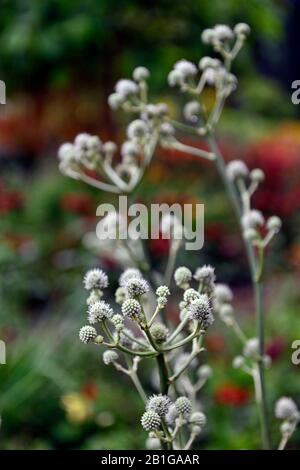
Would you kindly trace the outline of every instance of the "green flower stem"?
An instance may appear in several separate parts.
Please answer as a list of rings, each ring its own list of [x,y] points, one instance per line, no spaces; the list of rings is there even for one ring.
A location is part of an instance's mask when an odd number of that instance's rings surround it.
[[[201,333],[199,337],[198,341],[194,341],[192,351],[190,355],[185,364],[180,368],[178,372],[169,378],[169,382],[172,383],[176,381],[183,372],[187,369],[194,358],[203,350],[202,346],[204,337],[204,333]]]
[[[195,338],[201,334],[200,329],[200,325],[196,325],[196,326],[193,332],[187,337],[175,344],[170,346],[163,349],[164,352],[174,350],[172,349],[176,349],[190,342]]]

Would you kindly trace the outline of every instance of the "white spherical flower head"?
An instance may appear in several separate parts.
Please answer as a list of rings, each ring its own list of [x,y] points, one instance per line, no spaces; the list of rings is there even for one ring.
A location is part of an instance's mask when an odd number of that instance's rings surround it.
[[[87,325],[85,326],[84,326],[80,329],[79,334],[80,341],[87,344],[88,343],[93,340],[97,337],[97,332],[95,328],[91,326]]]
[[[297,406],[295,402],[291,398],[287,397],[282,397],[276,402],[275,407],[275,414],[276,418],[284,420],[292,420],[295,418],[299,417],[299,414]]]
[[[156,295],[159,297],[166,297],[170,296],[170,291],[168,287],[164,285],[159,286],[156,290]]]
[[[124,102],[124,97],[123,97],[118,93],[113,93],[109,95],[108,99],[108,103],[110,107],[112,110],[116,110],[120,108]]]
[[[177,268],[174,274],[174,278],[176,285],[183,288],[187,288],[189,286],[189,282],[190,282],[192,278],[192,274],[190,270],[186,267],[182,266],[182,267]]]
[[[167,413],[171,404],[171,402],[170,398],[166,395],[159,394],[155,394],[150,397],[147,403],[146,408],[147,411],[152,411],[157,413],[160,417],[164,417]]]
[[[134,81],[127,79],[122,79],[117,82],[117,83],[115,87],[115,91],[124,99],[134,95],[137,94],[139,89],[137,85]]]
[[[103,354],[102,358],[105,365],[109,365],[109,364],[113,363],[118,360],[119,357],[117,352],[112,350],[106,350]]]
[[[199,119],[199,117],[201,113],[201,108],[200,104],[196,101],[191,101],[187,103],[186,103],[183,109],[183,115],[185,119],[189,122],[193,123],[197,123]]]
[[[255,359],[256,358],[259,356],[259,342],[258,338],[251,338],[244,344],[243,354],[247,357]]]
[[[171,72],[170,71],[167,78],[169,86],[173,87],[182,85],[184,80],[184,77],[180,71],[178,70],[173,69]]]
[[[243,215],[241,220],[244,230],[251,229],[256,229],[261,226],[263,226],[265,221],[263,216],[261,212],[253,209],[254,210],[250,210]]]
[[[141,314],[141,306],[137,300],[135,299],[126,299],[122,305],[122,312],[124,316],[130,318],[130,319],[134,319],[138,318]]]
[[[209,67],[212,68],[218,68],[221,64],[220,60],[210,57],[204,56],[206,57],[201,58],[201,59],[199,62],[199,69],[202,70],[203,70]]]
[[[164,325],[160,323],[157,323],[153,324],[150,330],[150,332],[154,340],[157,344],[162,344],[167,340],[169,332],[168,328]]]
[[[131,140],[124,142],[121,147],[121,155],[123,158],[130,157],[136,157],[140,154],[141,150],[141,148],[139,144],[138,143]]]
[[[215,268],[209,265],[204,265],[204,266],[197,268],[194,274],[193,278],[199,282],[203,282],[206,283],[210,282],[214,282],[216,278],[215,273]]]
[[[236,24],[234,28],[234,33],[238,36],[240,36],[245,37],[249,35],[251,31],[250,26],[246,23],[241,22],[241,23]]]
[[[133,79],[137,82],[145,81],[146,80],[150,77],[150,73],[148,69],[146,67],[142,66],[139,66],[135,68],[133,72]]]
[[[115,314],[111,319],[111,321],[113,324],[116,330],[117,331],[119,332],[124,330],[124,320],[123,316],[119,314]]]
[[[90,306],[88,310],[88,319],[91,324],[94,324],[102,321],[106,319],[110,319],[113,315],[113,310],[110,306],[109,304],[104,301],[98,301],[90,305]]]
[[[59,148],[58,153],[58,158],[61,160],[65,160],[63,159],[69,160],[74,158],[74,148],[73,144],[69,143],[63,143]]]
[[[111,141],[108,141],[103,144],[103,150],[105,154],[107,154],[111,155],[115,154],[117,150],[117,146],[115,142]]]
[[[232,30],[229,26],[221,24],[220,25],[216,25],[214,28],[215,38],[219,41],[227,41],[232,39],[234,35]]]
[[[179,72],[183,77],[185,79],[195,76],[198,72],[196,65],[191,62],[184,59],[180,60],[181,61],[176,62],[174,66],[174,70]]]
[[[280,229],[282,225],[282,223],[281,219],[277,216],[271,216],[267,221],[266,226],[269,231],[273,231],[277,233]]]
[[[214,41],[216,36],[215,37],[215,32],[213,29],[209,28],[205,29],[204,29],[201,35],[202,42],[205,44],[210,44]]]
[[[109,282],[108,281],[108,277],[104,271],[96,268],[96,269],[89,270],[85,275],[83,282],[84,284],[85,289],[89,290],[94,289],[103,289],[107,287],[108,287]]]
[[[142,279],[142,274],[138,269],[134,268],[128,268],[122,273],[119,279],[119,284],[121,287],[125,287],[126,283],[131,279],[135,278],[140,279]]]
[[[233,360],[232,364],[233,368],[238,369],[242,368],[245,364],[245,358],[242,356],[236,356]]]
[[[186,397],[183,396],[178,398],[177,399],[175,402],[175,406],[179,414],[181,414],[185,417],[188,417],[191,413],[192,409],[192,405],[190,400]]]
[[[229,286],[225,284],[219,283],[215,285],[214,294],[216,299],[219,304],[227,303],[231,303],[233,299],[233,293]]]
[[[240,178],[247,178],[249,174],[249,171],[247,165],[241,160],[233,160],[227,164],[226,171],[227,175],[230,180],[234,181]]]
[[[136,119],[130,123],[127,129],[127,135],[129,139],[142,138],[146,135],[147,131],[147,127],[146,122],[140,119]]]
[[[201,296],[201,294],[199,292],[192,288],[190,288],[186,290],[183,295],[184,302],[188,303],[187,304],[195,300],[200,298]]]
[[[148,292],[150,288],[148,283],[145,279],[141,278],[141,279],[137,278],[133,278],[128,280],[125,286],[125,288],[130,298],[135,298],[140,296]]]
[[[202,428],[206,425],[207,421],[207,419],[204,413],[200,412],[195,412],[193,413],[192,413],[189,419],[189,423],[200,427]]]
[[[191,302],[188,308],[189,315],[190,319],[199,321],[201,323],[201,327],[205,329],[213,323],[214,319],[209,301],[209,300],[206,294],[202,294],[199,298]]]
[[[161,422],[161,418],[160,417],[156,412],[150,410],[145,412],[142,416],[141,420],[141,424],[145,431],[148,431],[146,432],[157,430],[160,426]]]
[[[168,426],[173,427],[175,426],[176,419],[178,418],[179,414],[176,408],[175,404],[171,404],[167,413],[165,416],[165,420],[168,425]]]
[[[161,137],[167,139],[173,138],[175,134],[175,130],[171,123],[167,123],[169,122],[165,122],[161,124],[160,131]]]
[[[259,168],[255,168],[250,172],[250,176],[251,180],[257,183],[260,183],[264,181],[265,177],[264,171]]]
[[[197,372],[198,377],[204,380],[206,380],[211,377],[213,372],[211,367],[209,365],[205,364],[201,366],[200,366]]]

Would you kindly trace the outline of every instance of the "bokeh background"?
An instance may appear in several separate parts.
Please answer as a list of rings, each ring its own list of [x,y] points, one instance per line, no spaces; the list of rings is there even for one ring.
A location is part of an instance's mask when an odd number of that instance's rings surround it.
[[[201,30],[218,23],[248,22],[253,32],[233,68],[239,79],[239,88],[232,96],[221,121],[218,138],[226,159],[243,158],[251,168],[261,166],[267,175],[265,183],[256,196],[255,205],[267,214],[278,214],[283,220],[283,230],[268,257],[266,294],[267,316],[267,353],[273,358],[273,367],[267,374],[270,405],[282,394],[292,395],[300,404],[300,366],[291,364],[291,342],[300,338],[299,305],[300,234],[299,229],[300,209],[300,107],[291,104],[291,82],[300,78],[300,5],[298,1],[222,0],[149,1],[145,0],[1,0],[0,31],[0,76],[7,86],[7,103],[0,108],[0,336],[7,344],[7,365],[0,365],[0,449],[124,449],[143,448],[145,436],[138,425],[142,406],[136,393],[126,379],[102,364],[99,350],[79,344],[77,333],[85,318],[85,296],[82,286],[82,275],[88,268],[98,265],[107,270],[115,287],[121,268],[109,253],[101,256],[83,241],[86,233],[95,230],[95,207],[112,197],[58,174],[56,153],[58,145],[83,131],[99,134],[104,139],[121,141],[124,135],[125,116],[113,115],[107,105],[106,99],[118,78],[129,77],[134,66],[143,65],[151,68],[151,91],[156,99],[166,101],[176,116],[181,101],[166,87],[166,77],[175,61],[184,58],[197,62],[202,55],[210,52],[200,41]],[[219,281],[230,283],[234,290],[239,318],[249,335],[255,335],[248,270],[236,224],[213,167],[185,155],[159,150],[139,191],[139,199],[148,202],[204,202],[206,206],[205,248],[192,257],[181,252],[179,262],[194,267],[206,263],[215,265]],[[203,391],[202,399],[209,419],[209,426],[198,444],[199,448],[258,448],[259,436],[251,380],[231,367],[232,358],[239,352],[239,345],[217,321],[207,339],[207,359],[215,373]],[[157,270],[165,266],[168,244],[160,239],[147,244],[151,263]],[[288,445],[292,448],[300,447],[299,431]],[[143,379],[150,392],[151,384],[146,366]],[[279,439],[278,426],[273,422],[273,438]],[[212,98],[208,92],[204,98],[209,102]]]

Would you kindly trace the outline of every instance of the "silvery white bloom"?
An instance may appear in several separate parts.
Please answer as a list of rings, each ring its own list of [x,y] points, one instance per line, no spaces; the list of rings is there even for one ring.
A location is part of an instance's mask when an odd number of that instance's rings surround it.
[[[160,417],[164,417],[167,413],[171,404],[171,402],[170,398],[166,395],[159,394],[155,394],[150,397],[146,405],[146,410],[156,412]]]
[[[120,287],[116,289],[115,295],[115,299],[116,303],[120,304],[121,305],[127,298],[127,293],[125,289],[126,288]]]
[[[80,341],[84,342],[82,343],[87,343],[95,339],[97,335],[97,332],[95,328],[91,326],[87,325],[85,326],[84,326],[80,329],[79,334]]]
[[[211,377],[213,372],[212,373],[212,369],[209,365],[205,364],[202,364],[204,365],[200,366],[197,372],[198,377],[204,380],[204,379],[206,380]]]
[[[232,366],[233,364],[233,368],[238,369],[244,366],[245,364],[245,358],[242,356],[237,356],[233,359]]]
[[[142,66],[139,66],[135,68],[133,72],[133,79],[137,82],[143,81],[147,80],[150,76],[150,72],[146,67]]]
[[[194,320],[200,321],[202,328],[206,328],[213,323],[214,319],[209,301],[209,300],[206,294],[202,294],[199,298],[191,302],[187,308],[190,318]]]
[[[139,89],[138,88],[137,84],[133,81],[128,79],[122,79],[117,82],[115,89],[116,93],[120,95],[123,98],[127,98],[130,96],[137,94]]]
[[[191,62],[184,59],[182,59],[177,62],[176,62],[174,66],[174,70],[179,72],[185,80],[186,79],[195,76],[198,72],[197,67]]]
[[[138,143],[131,140],[124,142],[121,147],[121,154],[123,158],[126,157],[131,156],[129,157],[134,157],[138,156],[141,152],[141,149]]]
[[[177,286],[184,288],[186,288],[189,286],[189,282],[190,282],[192,278],[192,274],[190,270],[186,267],[182,266],[183,267],[178,267],[175,271],[174,275],[174,279]]]
[[[58,157],[60,160],[72,158],[74,157],[74,148],[73,144],[69,143],[63,143],[59,148],[58,153]]]
[[[190,288],[186,290],[183,295],[184,302],[188,303],[186,305],[194,300],[195,300],[201,297],[201,295],[199,292],[192,288]]]
[[[124,98],[118,93],[113,93],[109,95],[108,99],[108,103],[111,109],[113,110],[117,110],[124,102]]]
[[[89,290],[94,289],[100,289],[107,288],[109,283],[107,274],[102,270],[97,268],[90,270],[85,274],[83,282],[84,284],[85,289]]]
[[[175,422],[179,415],[179,414],[176,408],[175,404],[171,404],[165,417],[166,423],[169,425],[167,426],[173,427],[175,426]]]
[[[214,294],[216,299],[219,304],[232,302],[233,298],[233,294],[232,291],[228,285],[220,283],[219,283],[215,285],[215,287]]]
[[[171,123],[166,122],[161,123],[160,132],[162,138],[167,139],[173,138],[175,134],[175,130]]]
[[[251,30],[249,25],[245,23],[241,22],[241,23],[236,24],[234,28],[234,33],[238,36],[245,36],[249,35]]]
[[[264,171],[259,168],[255,168],[250,172],[250,176],[251,180],[256,182],[259,183],[263,181],[264,181],[265,177]]]
[[[252,358],[256,359],[259,354],[259,342],[258,338],[250,338],[252,339],[248,339],[244,346],[243,353],[246,357]]]
[[[232,29],[229,26],[221,24],[214,26],[214,28],[215,38],[220,41],[224,41],[231,40],[233,37],[233,33]]]
[[[119,314],[115,314],[111,319],[111,321],[114,326],[116,330],[117,331],[119,332],[124,330],[124,318]]]
[[[110,306],[109,304],[104,301],[98,301],[89,306],[88,313],[88,319],[91,324],[96,324],[94,323],[100,322],[105,319],[110,319],[113,315],[113,310]]]
[[[145,279],[141,278],[131,278],[126,282],[125,286],[124,286],[128,294],[128,296],[132,298],[140,296],[148,292],[150,288],[148,283]]]
[[[284,420],[292,420],[300,416],[299,415],[299,414],[297,406],[293,399],[292,399],[288,397],[282,397],[276,402],[275,407],[275,414],[276,418]]]
[[[226,171],[227,175],[230,180],[234,181],[240,178],[247,178],[249,174],[249,172],[248,168],[245,163],[241,160],[233,160],[227,164]]]
[[[184,78],[180,71],[174,69],[170,71],[167,78],[169,86],[173,86],[172,87],[183,84]]]
[[[178,413],[183,415],[184,417],[188,417],[191,413],[192,409],[192,405],[190,400],[186,397],[183,396],[178,398],[177,399],[175,402],[175,406]]]
[[[140,316],[141,314],[141,306],[137,300],[135,299],[128,299],[123,302],[122,307],[122,312],[124,316],[130,318],[130,319],[134,319]]]
[[[201,108],[200,104],[196,101],[191,101],[187,103],[186,103],[183,109],[183,115],[185,119],[189,122],[193,123],[197,123],[199,119],[199,115],[201,114]]]
[[[267,221],[266,226],[268,230],[277,232],[280,230],[282,223],[281,219],[277,216],[271,216]]]
[[[251,229],[256,229],[260,226],[264,225],[264,219],[263,215],[260,211],[253,209],[247,212],[243,215],[241,220],[244,230]]]
[[[116,361],[119,357],[118,353],[116,351],[110,350],[106,350],[103,354],[102,358],[105,365],[108,365]]]
[[[204,56],[206,57],[201,58],[201,59],[199,62],[199,69],[202,70],[203,70],[209,67],[211,68],[215,68],[220,67],[221,63],[220,60],[210,57]]]
[[[159,297],[166,297],[170,296],[170,291],[168,287],[169,286],[161,285],[156,290],[156,295]]]
[[[141,279],[142,277],[142,275],[140,271],[136,268],[127,268],[121,275],[119,279],[119,284],[121,287],[125,287],[126,284],[130,279],[135,278]]]
[[[216,280],[215,271],[214,273],[215,269],[212,266],[208,265],[204,265],[204,266],[197,268],[194,274],[193,278],[199,282],[201,287],[201,291],[209,296],[213,293],[215,280]]]
[[[136,119],[130,123],[127,129],[127,135],[129,139],[142,138],[146,135],[147,131],[147,127],[146,122],[140,119]]]
[[[192,413],[189,419],[189,423],[192,424],[196,425],[201,427],[201,428],[205,426],[207,422],[207,419],[204,413],[200,412],[195,412],[193,413]]]
[[[158,429],[161,423],[161,419],[159,415],[155,412],[150,410],[145,412],[142,416],[141,421],[142,427],[143,427],[145,431],[150,431]]]
[[[206,44],[211,44],[215,39],[215,33],[213,29],[211,28],[206,28],[208,29],[204,29],[201,35],[202,42]]]
[[[155,437],[148,437],[146,440],[146,449],[151,450],[160,450],[161,448],[161,444],[159,439]]]
[[[91,305],[97,301],[99,301],[100,297],[98,293],[94,290],[92,290],[89,296],[86,301],[87,305]]]

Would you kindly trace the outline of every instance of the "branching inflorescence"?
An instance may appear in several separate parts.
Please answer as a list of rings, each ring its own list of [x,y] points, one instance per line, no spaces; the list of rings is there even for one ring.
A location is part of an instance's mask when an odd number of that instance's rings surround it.
[[[262,213],[252,208],[251,198],[265,177],[260,169],[249,170],[243,161],[235,160],[226,165],[216,142],[215,133],[226,100],[237,87],[237,78],[231,73],[231,66],[250,32],[250,26],[241,22],[232,29],[224,24],[202,31],[202,41],[213,48],[219,57],[202,57],[198,65],[184,59],[177,61],[168,76],[168,83],[187,96],[183,111],[183,122],[173,119],[166,103],[150,103],[148,86],[150,73],[145,67],[136,67],[132,79],[121,79],[107,101],[113,110],[122,110],[134,117],[127,128],[127,139],[120,148],[120,157],[117,156],[117,145],[113,142],[104,143],[96,136],[80,133],[72,143],[63,144],[59,150],[60,170],[66,175],[108,192],[119,194],[132,194],[140,182],[158,146],[174,149],[208,160],[215,164],[227,191],[239,223],[246,250],[255,295],[256,333],[255,338],[247,338],[235,318],[233,306],[233,293],[227,285],[216,283],[214,268],[210,266],[199,267],[194,274],[185,266],[175,268],[176,256],[182,242],[175,237],[171,240],[168,263],[164,274],[152,273],[141,243],[136,240],[133,248],[130,240],[116,240],[118,261],[126,267],[119,280],[119,286],[115,293],[115,307],[103,299],[103,293],[108,285],[108,276],[100,269],[91,270],[84,276],[84,286],[89,292],[88,300],[87,325],[82,327],[79,333],[80,340],[84,343],[92,342],[105,348],[102,361],[130,377],[145,405],[145,411],[141,418],[142,427],[148,432],[147,448],[189,449],[206,424],[206,418],[201,409],[198,393],[212,374],[211,367],[199,362],[207,330],[217,316],[236,334],[242,344],[242,354],[233,359],[233,367],[241,369],[253,378],[262,431],[262,447],[270,449],[269,423],[264,374],[271,361],[264,353],[264,316],[262,298],[265,251],[275,234],[280,230],[281,220],[275,216],[265,219]],[[281,427],[282,439],[279,448],[284,448],[299,420],[299,413],[292,399],[281,398],[276,406],[276,416],[284,421]],[[164,313],[171,291],[170,286],[172,277],[177,288],[183,292],[178,307],[178,326],[170,325]],[[157,389],[155,395],[148,397],[139,377],[139,363],[146,359],[152,359],[157,364],[152,378],[152,386]],[[185,144],[177,135],[188,133],[205,140],[207,150]],[[203,103],[202,93],[207,86],[215,90],[214,106],[208,111]],[[161,229],[171,225],[174,230],[182,230],[181,224],[174,218],[163,219]],[[107,214],[105,224],[114,223],[113,216]],[[122,224],[121,215],[117,223]]]

